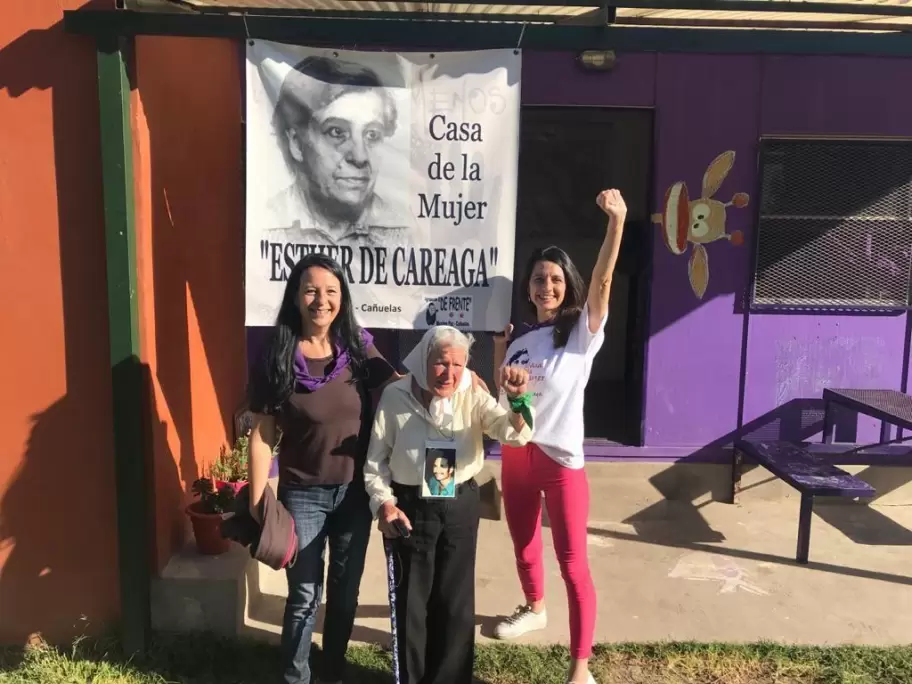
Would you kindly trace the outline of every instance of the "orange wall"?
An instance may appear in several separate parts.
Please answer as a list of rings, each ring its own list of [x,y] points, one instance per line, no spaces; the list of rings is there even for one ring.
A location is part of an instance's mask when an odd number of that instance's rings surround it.
[[[3,0],[0,4],[0,287],[5,299],[0,311],[0,407],[4,416],[4,449],[0,458],[0,642],[22,643],[38,632],[54,642],[101,629],[119,616],[114,469],[95,50],[92,39],[67,35],[61,30],[62,10],[78,8],[85,0]],[[152,456],[153,562],[160,569],[185,539],[187,524],[182,511],[190,484],[230,435],[232,415],[242,397],[245,378],[243,311],[243,201],[240,61],[234,44],[220,41],[143,39],[137,41],[133,109],[142,354],[151,374],[149,429]],[[107,8],[110,0],[93,3]]]
[[[136,40],[136,86],[133,102],[137,204],[138,263],[140,275],[144,358],[150,366],[153,380],[152,446],[155,478],[156,563],[160,569],[184,540],[188,525],[182,509],[188,500],[185,493],[232,434],[232,417],[243,398],[245,379],[244,296],[243,292],[244,186],[242,171],[242,78],[238,45],[229,41],[141,37]]]
[[[0,4],[0,292],[4,293],[0,316],[0,410],[3,416],[3,448],[0,457],[0,642],[21,643],[39,631],[51,639],[65,639],[82,632],[99,630],[119,611],[110,384],[95,55],[93,41],[62,33],[62,10],[80,6],[85,0],[3,0]]]

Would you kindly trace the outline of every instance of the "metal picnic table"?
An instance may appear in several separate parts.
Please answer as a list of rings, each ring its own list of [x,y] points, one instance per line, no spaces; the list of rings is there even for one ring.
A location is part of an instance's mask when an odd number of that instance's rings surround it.
[[[912,396],[893,390],[843,389],[823,389],[824,411],[823,442],[826,446],[778,440],[741,438],[736,441],[732,464],[733,481],[732,502],[737,492],[740,481],[741,454],[745,454],[801,493],[796,559],[797,563],[806,564],[808,560],[812,513],[815,496],[861,498],[873,497],[877,492],[870,484],[836,467],[831,460],[834,456],[844,458],[853,454],[863,454],[867,457],[876,456],[877,460],[891,461],[892,444],[903,441],[912,440],[912,436],[904,438],[900,435],[891,441],[891,425],[912,432]],[[835,427],[833,412],[834,404],[881,421],[880,443],[861,446],[833,444]]]
[[[835,425],[833,421],[832,408],[834,404],[881,421],[880,444],[876,447],[891,442],[891,426],[896,426],[900,429],[912,431],[912,396],[893,390],[847,389],[823,389],[824,413],[823,442],[829,444],[833,442]]]

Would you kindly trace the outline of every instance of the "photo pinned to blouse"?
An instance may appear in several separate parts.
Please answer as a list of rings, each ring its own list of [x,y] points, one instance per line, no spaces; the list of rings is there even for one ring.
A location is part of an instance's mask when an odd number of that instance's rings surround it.
[[[431,499],[446,499],[455,497],[456,483],[456,451],[454,442],[428,440],[426,443],[421,492],[422,498]]]

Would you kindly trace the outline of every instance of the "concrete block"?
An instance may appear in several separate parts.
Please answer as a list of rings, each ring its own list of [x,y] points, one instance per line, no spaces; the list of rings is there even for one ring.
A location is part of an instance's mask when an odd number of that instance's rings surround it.
[[[218,556],[206,556],[199,554],[194,546],[188,546],[170,559],[161,576],[153,580],[151,589],[152,609],[152,624],[154,629],[184,631],[205,630],[232,636],[237,634],[239,626],[244,622],[246,599],[246,588],[243,581],[244,571],[249,554],[242,548],[234,544],[230,551]]]

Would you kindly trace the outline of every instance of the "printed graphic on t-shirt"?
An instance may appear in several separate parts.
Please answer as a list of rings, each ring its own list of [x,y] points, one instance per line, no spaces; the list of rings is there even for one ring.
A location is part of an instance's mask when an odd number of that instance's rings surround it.
[[[455,498],[456,458],[455,444],[446,442],[435,442],[429,441],[426,446],[423,466],[422,489],[422,497],[434,499]]]
[[[528,347],[522,347],[510,356],[505,363],[506,366],[519,366],[525,368],[529,373],[528,388],[534,397],[541,396],[541,392],[538,388],[538,384],[545,380],[544,367],[544,363],[540,361],[535,363],[532,362]]]
[[[528,349],[524,347],[520,349],[509,358],[506,364],[507,366],[520,365],[527,365],[530,359],[528,353]]]
[[[603,344],[606,315],[602,320],[597,333],[591,333],[588,328],[588,303],[571,331],[567,344],[559,349],[554,346],[552,331],[542,328],[530,331],[512,342],[507,351],[506,363],[524,367],[529,373],[528,391],[532,393],[535,416],[535,431],[533,442],[544,450],[547,455],[561,465],[572,468],[581,468],[584,464],[583,446],[585,433],[584,418],[584,397],[594,358]],[[506,405],[506,395],[501,391],[500,400],[502,405]]]

